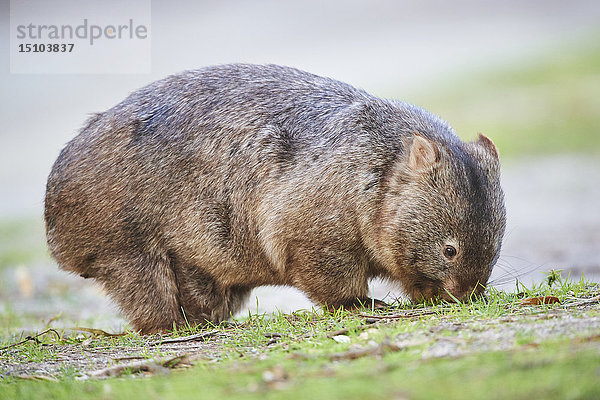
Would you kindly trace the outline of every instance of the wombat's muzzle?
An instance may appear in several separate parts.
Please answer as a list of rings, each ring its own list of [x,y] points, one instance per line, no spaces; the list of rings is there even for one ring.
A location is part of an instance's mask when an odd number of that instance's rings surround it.
[[[473,284],[461,284],[452,278],[445,283],[440,291],[439,296],[442,299],[449,302],[457,302],[457,300],[462,302],[476,299],[482,297],[486,287],[486,285],[478,281]]]

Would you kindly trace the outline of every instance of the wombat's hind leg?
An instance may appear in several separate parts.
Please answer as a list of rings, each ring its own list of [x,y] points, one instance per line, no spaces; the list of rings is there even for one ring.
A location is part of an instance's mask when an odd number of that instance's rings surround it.
[[[175,274],[171,267],[169,258],[165,256],[152,256],[145,254],[135,256],[130,254],[112,260],[111,264],[120,266],[117,270],[113,269],[113,274],[98,277],[111,297],[115,300],[131,322],[134,328],[144,334],[159,332],[164,332],[173,328],[173,324],[183,325],[185,321],[182,314],[179,300],[179,296]]]
[[[179,261],[175,258],[172,258],[180,295],[181,309],[187,324],[191,326],[200,325],[217,324],[227,319],[240,310],[252,289],[244,287],[224,287],[216,282],[214,278],[197,266]]]

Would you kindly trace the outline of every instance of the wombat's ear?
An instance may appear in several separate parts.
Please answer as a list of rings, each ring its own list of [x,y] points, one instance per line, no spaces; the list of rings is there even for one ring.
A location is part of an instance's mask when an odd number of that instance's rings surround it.
[[[475,141],[475,144],[483,148],[484,149],[491,155],[496,159],[499,159],[499,153],[496,146],[495,145],[492,141],[491,139],[479,132],[477,141]]]
[[[409,165],[411,169],[418,171],[424,170],[429,168],[438,162],[439,158],[439,150],[436,144],[415,132],[414,137],[409,152]]]

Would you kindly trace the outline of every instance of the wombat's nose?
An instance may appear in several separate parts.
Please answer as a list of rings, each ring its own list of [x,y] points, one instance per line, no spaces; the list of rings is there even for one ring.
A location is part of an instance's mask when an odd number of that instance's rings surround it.
[[[473,284],[462,284],[454,279],[450,279],[444,283],[440,295],[442,299],[449,302],[464,301],[469,300],[470,297],[474,295],[477,296],[481,295],[485,289],[485,285],[482,284],[478,281]]]
[[[459,296],[457,296],[453,293],[448,291],[443,291],[440,295],[441,299],[444,300],[448,302],[454,302],[461,301],[461,297]]]
[[[450,302],[454,302],[461,299],[461,293],[459,293],[459,286],[455,279],[449,279],[442,285],[442,289],[440,293],[440,297],[444,300]]]

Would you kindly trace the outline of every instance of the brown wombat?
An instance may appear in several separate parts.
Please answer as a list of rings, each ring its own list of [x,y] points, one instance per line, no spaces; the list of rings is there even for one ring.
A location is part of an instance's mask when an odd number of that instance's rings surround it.
[[[426,111],[403,102],[380,99],[340,82],[286,67],[237,64],[211,67],[167,77],[135,92],[118,105],[89,119],[85,127],[61,152],[48,179],[44,210],[49,248],[61,268],[100,281],[137,329],[145,333],[170,329],[173,324],[219,322],[239,310],[252,288],[263,285],[289,285],[301,289],[311,300],[334,307],[351,306],[367,301],[369,278],[381,277],[398,282],[412,299],[460,298],[482,293],[499,253],[505,225],[505,211],[499,179],[499,158],[494,144],[482,134],[476,142],[464,144],[444,121]]]

